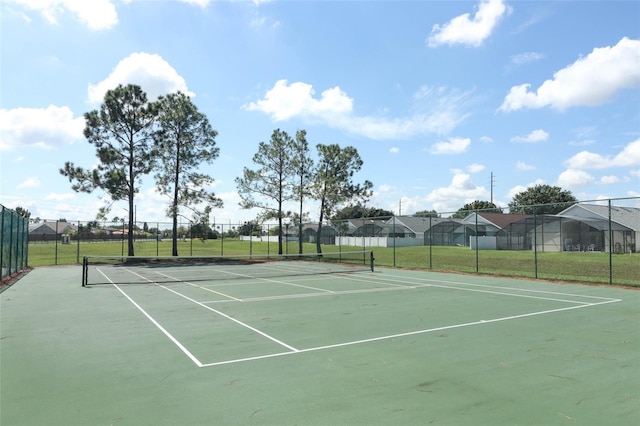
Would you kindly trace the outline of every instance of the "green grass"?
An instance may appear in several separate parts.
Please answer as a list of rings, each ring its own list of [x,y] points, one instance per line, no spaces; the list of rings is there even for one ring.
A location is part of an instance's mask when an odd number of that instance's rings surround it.
[[[519,251],[489,250],[476,252],[466,247],[454,247],[428,247],[373,248],[377,265],[381,266],[449,271],[544,279],[606,284],[610,283],[610,269],[613,284],[640,286],[640,254],[609,255],[608,253],[558,252],[545,252]],[[119,241],[107,242],[73,242],[67,245],[52,243],[30,243],[29,248],[29,266],[37,266],[80,263],[84,255],[127,255],[126,245]],[[261,255],[278,253],[278,243],[249,242],[226,238],[206,241],[196,240],[178,241],[178,251],[179,255]],[[137,256],[171,255],[171,241],[148,241],[135,241],[134,251]],[[363,247],[339,247],[327,245],[322,247],[323,252],[359,250]],[[291,242],[284,245],[283,252],[293,254],[298,252],[298,243]],[[316,253],[316,244],[304,243],[303,248],[304,253]]]

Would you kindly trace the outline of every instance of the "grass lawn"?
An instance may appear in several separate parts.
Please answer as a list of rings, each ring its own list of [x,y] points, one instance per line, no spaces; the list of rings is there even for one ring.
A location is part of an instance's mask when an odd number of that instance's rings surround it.
[[[439,271],[450,271],[545,279],[608,284],[611,277],[613,284],[640,286],[640,254],[609,255],[608,253],[592,252],[546,252],[490,250],[474,251],[466,247],[419,246],[398,248],[373,248],[376,265],[404,268],[427,269]],[[121,241],[99,242],[75,242],[70,244],[50,243],[29,243],[29,266],[38,266],[80,263],[84,255],[127,255],[127,247]],[[178,242],[178,254],[183,255],[253,255],[278,254],[278,243],[251,242],[228,238],[211,240],[187,240]],[[135,242],[134,249],[137,256],[171,255],[171,241],[144,240]],[[321,249],[326,252],[361,250],[362,247],[324,245]],[[298,253],[298,243],[291,242],[283,246],[283,252],[293,254]],[[302,246],[304,253],[316,253],[316,244],[306,243]]]

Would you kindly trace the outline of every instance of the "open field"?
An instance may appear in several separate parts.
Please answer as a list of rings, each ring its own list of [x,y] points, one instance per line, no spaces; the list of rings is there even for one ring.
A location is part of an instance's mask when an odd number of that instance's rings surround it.
[[[622,285],[640,286],[640,254],[611,255],[598,252],[567,252],[535,253],[531,251],[473,251],[465,247],[422,247],[386,248],[373,247],[377,266],[425,269],[436,271],[451,271],[520,277],[608,284],[611,278],[613,284]],[[119,241],[106,242],[75,243],[65,245],[58,243],[33,243],[29,245],[29,266],[37,266],[80,263],[84,255],[127,255],[126,246]],[[277,243],[249,242],[236,239],[216,239],[207,241],[195,240],[179,241],[179,255],[261,255],[278,253]],[[140,256],[171,255],[171,241],[161,241],[147,240],[135,242],[135,254]],[[326,252],[358,250],[363,247],[325,245],[322,250]],[[282,249],[286,253],[297,253],[299,244],[291,242]],[[317,250],[315,244],[304,244],[304,253],[313,253]]]

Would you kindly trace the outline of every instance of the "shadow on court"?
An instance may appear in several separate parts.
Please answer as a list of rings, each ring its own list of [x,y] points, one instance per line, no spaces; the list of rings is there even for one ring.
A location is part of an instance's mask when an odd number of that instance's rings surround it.
[[[0,295],[0,425],[192,425],[237,424],[302,425],[425,424],[458,425],[640,425],[640,291],[498,278],[384,269],[370,272],[187,281],[157,268],[134,285],[105,285],[81,287],[81,266],[37,267]]]

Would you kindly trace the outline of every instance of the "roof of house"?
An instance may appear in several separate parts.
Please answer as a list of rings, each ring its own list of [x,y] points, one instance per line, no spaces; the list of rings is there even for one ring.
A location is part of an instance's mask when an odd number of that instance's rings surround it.
[[[427,217],[401,216],[397,216],[388,220],[387,224],[393,224],[394,218],[397,224],[398,223],[404,226],[413,232],[417,234],[426,232],[431,227],[435,226],[441,223],[460,223],[459,219],[432,217],[431,218]]]
[[[609,220],[609,206],[596,204],[575,204],[557,214],[560,216],[572,216],[578,219],[581,217],[592,219]],[[615,206],[611,206],[611,221],[635,231],[640,231],[640,208]]]
[[[55,221],[57,222],[47,221],[43,222],[29,225],[29,233],[40,233],[61,234],[70,229],[75,230],[77,229],[76,225],[69,222]]]
[[[499,229],[503,229],[516,222],[531,218],[531,215],[519,214],[509,214],[485,212],[478,212],[478,222],[480,223],[492,225]],[[475,223],[475,211],[464,218],[464,223],[468,225]]]
[[[524,219],[528,219],[532,217],[532,215],[520,214],[506,214],[498,213],[480,212],[479,215],[487,220],[502,230],[513,223],[518,222]]]

